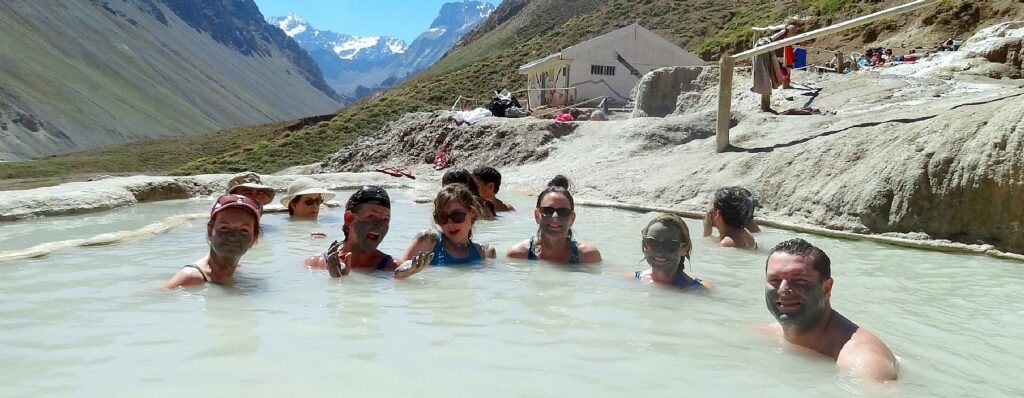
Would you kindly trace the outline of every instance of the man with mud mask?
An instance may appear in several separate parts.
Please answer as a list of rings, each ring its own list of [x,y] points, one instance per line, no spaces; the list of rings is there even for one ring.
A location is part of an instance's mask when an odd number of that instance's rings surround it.
[[[771,250],[766,265],[765,299],[769,312],[778,320],[769,327],[790,343],[833,358],[839,367],[874,381],[896,380],[898,368],[894,355],[884,343],[870,332],[860,327],[830,307],[830,294],[834,282],[830,274],[830,259],[822,250],[801,239],[792,239],[779,244]]]
[[[259,224],[261,213],[261,204],[250,197],[232,194],[222,196],[213,204],[207,226],[207,238],[210,250],[207,256],[191,264],[186,265],[171,278],[163,284],[163,289],[167,290],[182,286],[198,285],[207,282],[222,284],[231,280],[242,256],[254,245],[260,234]]]
[[[430,260],[428,255],[412,259],[410,264],[405,264],[401,267],[389,256],[377,249],[389,231],[391,201],[387,193],[382,187],[369,185],[361,188],[352,195],[347,202],[342,229],[344,236],[344,242],[334,241],[324,253],[307,258],[305,262],[310,267],[327,269],[331,277],[340,277],[349,274],[352,269],[387,271],[394,271],[396,277],[408,277],[423,269]]]

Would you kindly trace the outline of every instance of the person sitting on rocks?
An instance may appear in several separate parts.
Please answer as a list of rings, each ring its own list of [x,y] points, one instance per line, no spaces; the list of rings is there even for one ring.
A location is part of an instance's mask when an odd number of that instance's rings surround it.
[[[646,262],[652,267],[645,271],[636,271],[634,277],[646,283],[653,283],[674,286],[684,290],[705,290],[709,287],[701,280],[687,275],[684,269],[686,260],[690,258],[692,244],[687,227],[683,220],[678,216],[670,214],[662,214],[654,219],[641,231],[643,252]]]
[[[436,231],[426,230],[418,234],[404,252],[403,257],[407,261],[411,260],[412,268],[405,272],[417,273],[426,262],[416,260],[423,255],[430,255],[429,266],[460,266],[476,264],[487,258],[496,258],[495,250],[492,246],[477,244],[472,241],[472,228],[481,212],[479,203],[464,183],[452,183],[444,186],[437,195],[434,201],[433,220],[440,229]]]
[[[307,177],[302,177],[297,179],[288,187],[286,195],[281,199],[280,203],[287,208],[290,216],[294,219],[309,219],[313,220],[317,219],[321,205],[325,202],[331,200],[336,194],[324,188],[316,181]]]
[[[343,218],[342,231],[344,235],[343,242],[333,241],[324,253],[307,258],[304,263],[313,268],[326,268],[332,278],[337,278],[349,274],[353,269],[362,270],[395,271],[395,276],[401,278],[410,276],[422,269],[425,264],[430,262],[430,252],[413,258],[410,264],[400,270],[398,265],[392,257],[380,251],[378,247],[388,233],[391,214],[391,201],[386,191],[379,186],[368,185],[357,190],[347,201]]]
[[[258,174],[250,172],[246,172],[238,175],[228,181],[226,194],[234,194],[246,196],[253,198],[259,203],[262,212],[263,207],[271,203],[276,192],[270,187],[263,184]]]
[[[253,198],[239,195],[224,195],[214,202],[205,233],[210,250],[206,256],[184,267],[162,285],[163,289],[168,290],[183,286],[191,286],[209,282],[219,284],[230,283],[242,257],[256,242],[260,235],[259,223],[261,215],[260,205]]]
[[[469,171],[464,168],[456,168],[446,172],[442,177],[442,187],[454,183],[460,183],[466,186],[480,205],[480,211],[478,217],[484,220],[493,220],[497,214],[492,204],[481,196],[480,191],[475,178]]]
[[[831,308],[830,299],[834,281],[831,277],[829,257],[820,249],[801,239],[792,239],[775,245],[765,263],[765,301],[768,309],[777,322],[767,327],[789,343],[805,348],[833,359],[839,368],[849,371],[873,381],[895,380],[898,375],[898,364],[892,352],[879,338]]]
[[[714,238],[720,247],[731,247],[750,250],[757,250],[757,245],[752,235],[745,226],[752,217],[754,206],[753,200],[748,191],[740,187],[726,187],[718,190],[710,202],[704,221],[704,237],[712,236],[713,228],[719,230],[719,236]]]
[[[569,191],[569,181],[566,177],[559,175],[550,181],[547,188],[538,195],[534,216],[539,227],[537,235],[510,248],[506,255],[511,258],[534,260],[544,260],[558,263],[579,264],[596,263],[602,261],[601,255],[597,247],[589,243],[576,240],[571,228],[575,221],[574,202],[573,198]]]
[[[515,211],[514,207],[500,200],[496,196],[500,189],[501,181],[501,173],[492,167],[481,167],[474,170],[473,176],[475,177],[481,198],[489,204],[489,207],[493,208],[496,212],[502,212]]]

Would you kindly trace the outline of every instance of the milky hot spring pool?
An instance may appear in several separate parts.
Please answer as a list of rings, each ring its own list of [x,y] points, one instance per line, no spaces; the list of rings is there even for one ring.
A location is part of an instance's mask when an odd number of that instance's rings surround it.
[[[838,240],[767,228],[756,237],[762,249],[755,253],[717,248],[700,236],[700,223],[688,219],[695,245],[690,273],[715,285],[710,295],[692,294],[638,283],[629,274],[641,268],[640,229],[656,215],[580,206],[575,234],[599,247],[605,260],[601,269],[586,272],[544,263],[509,261],[502,256],[509,246],[534,234],[533,197],[511,197],[519,212],[503,214],[498,221],[477,223],[473,240],[498,246],[499,259],[473,268],[430,268],[407,280],[395,280],[388,274],[354,274],[334,280],[323,270],[307,270],[301,260],[340,238],[341,209],[323,209],[319,222],[291,222],[284,213],[264,215],[265,235],[244,258],[234,286],[211,285],[165,292],[157,287],[180,268],[206,254],[205,219],[194,220],[164,235],[118,244],[60,250],[47,257],[0,262],[0,397],[74,396],[466,396],[578,397],[665,396],[1024,396],[1024,264],[977,256],[928,252],[864,242]],[[763,272],[768,247],[791,237],[802,237],[824,249],[833,260],[833,307],[884,340],[901,361],[900,380],[885,386],[866,385],[837,370],[831,360],[795,351],[757,328],[773,321],[763,302]],[[48,218],[0,224],[0,251],[22,249],[41,243],[136,228],[175,214],[208,212],[210,198],[152,203],[90,215]],[[381,248],[387,253],[399,256],[416,232],[430,227],[431,204],[419,204],[394,191],[391,229]],[[329,239],[310,239],[311,231],[327,232]]]

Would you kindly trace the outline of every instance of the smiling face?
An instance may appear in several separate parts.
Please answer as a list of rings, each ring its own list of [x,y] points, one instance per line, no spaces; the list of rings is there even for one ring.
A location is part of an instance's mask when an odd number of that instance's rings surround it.
[[[648,227],[647,232],[643,239],[642,246],[646,261],[656,271],[668,272],[673,271],[679,266],[683,256],[688,256],[690,248],[686,246],[682,231],[675,226],[659,222],[655,222]]]
[[[813,269],[810,257],[780,252],[776,252],[769,257],[766,268],[765,300],[769,311],[784,328],[801,332],[814,328],[822,321],[830,308],[829,301],[833,279],[820,280],[820,274]]]
[[[319,194],[312,194],[310,195],[301,195],[289,203],[289,207],[292,211],[292,216],[298,218],[314,219],[317,218],[322,201]]]
[[[237,258],[245,254],[254,243],[257,236],[257,227],[255,218],[251,212],[245,209],[237,208],[228,208],[217,213],[214,219],[208,223],[207,236],[211,249],[216,253],[224,256]]]
[[[390,209],[384,206],[372,204],[360,204],[352,211],[346,211],[344,216],[347,233],[347,240],[350,244],[353,251],[375,251],[389,231]]]
[[[441,228],[443,233],[448,240],[454,243],[461,244],[466,244],[469,240],[472,227],[475,217],[466,207],[456,200],[451,200],[446,203],[440,211],[435,211],[435,220]],[[456,221],[461,218],[461,222]]]
[[[564,195],[556,192],[552,192],[547,194],[541,199],[539,208],[534,210],[535,219],[539,226],[540,235],[557,236],[563,237],[567,236],[575,220],[575,214],[572,210],[572,205],[568,198]]]

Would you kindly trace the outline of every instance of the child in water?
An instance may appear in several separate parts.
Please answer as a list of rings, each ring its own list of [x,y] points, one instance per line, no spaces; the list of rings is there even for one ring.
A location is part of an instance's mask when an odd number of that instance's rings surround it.
[[[411,260],[421,253],[432,253],[433,257],[428,264],[432,266],[450,266],[469,265],[481,262],[484,258],[496,258],[496,253],[493,247],[475,243],[471,240],[473,223],[480,218],[481,211],[477,200],[464,184],[457,183],[444,186],[435,198],[433,217],[435,223],[440,229],[436,231],[427,230],[418,234],[403,253],[403,259]],[[419,270],[402,270],[413,274]]]

